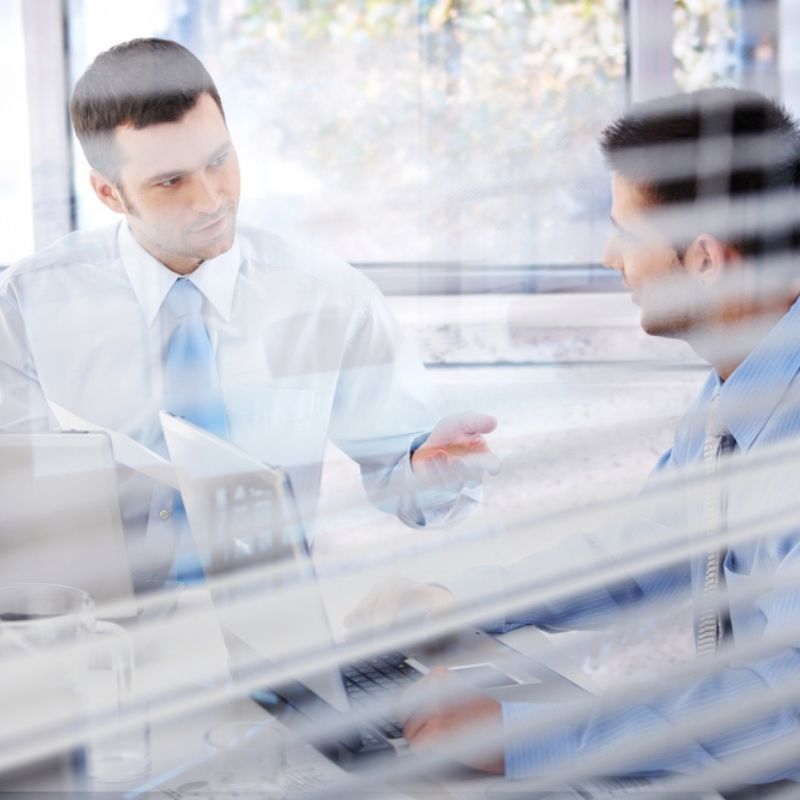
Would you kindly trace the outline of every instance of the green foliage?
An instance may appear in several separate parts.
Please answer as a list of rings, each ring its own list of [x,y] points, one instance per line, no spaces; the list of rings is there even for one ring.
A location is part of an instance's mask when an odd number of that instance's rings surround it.
[[[275,106],[277,88],[282,108],[289,102],[297,115],[297,102],[309,112],[308,127],[318,134],[350,137],[353,155],[362,159],[371,150],[380,161],[384,134],[396,131],[399,126],[418,130],[421,116],[428,156],[491,146],[503,154],[563,139],[575,128],[594,123],[593,103],[623,79],[625,58],[621,0],[422,0],[418,3],[386,0],[247,0],[236,40],[236,66],[266,76],[265,111]],[[295,141],[294,148],[325,160],[325,147],[317,142]]]
[[[675,30],[673,49],[676,61],[675,76],[678,87],[687,91],[729,83],[732,77],[733,63],[730,46],[735,35],[732,25],[732,13],[730,0],[675,0],[674,22]]]
[[[605,178],[598,168],[594,137],[624,105],[625,46],[623,0],[265,0],[245,0],[222,49],[220,70],[234,78],[238,105],[249,109],[250,141],[263,142],[264,181],[294,180],[293,191],[304,192],[304,210],[317,198],[335,197],[337,206],[308,212],[332,227],[356,217],[362,226],[375,208],[374,241],[406,242],[415,239],[412,230],[430,232],[448,258],[459,251],[454,241],[474,255],[476,241],[498,258],[501,252],[526,252],[521,258],[558,258],[543,231],[557,239],[572,214],[587,219],[605,209]],[[576,251],[562,236],[564,253]]]

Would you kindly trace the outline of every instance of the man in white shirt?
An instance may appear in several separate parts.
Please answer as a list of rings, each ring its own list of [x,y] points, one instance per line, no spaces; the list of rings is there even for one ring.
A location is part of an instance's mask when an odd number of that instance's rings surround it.
[[[202,335],[210,346],[213,386],[218,386],[227,437],[259,459],[288,469],[307,520],[315,511],[325,443],[332,440],[359,463],[371,501],[415,528],[452,519],[474,504],[483,474],[496,470],[496,460],[482,439],[496,424],[490,416],[472,414],[449,417],[436,424],[436,395],[376,288],[349,265],[287,243],[263,231],[236,227],[240,170],[216,87],[202,64],[182,46],[165,40],[143,39],[121,44],[100,55],[76,84],[71,103],[72,122],[91,167],[91,185],[100,200],[124,219],[110,228],[74,233],[9,269],[0,284],[0,430],[40,430],[54,427],[48,400],[96,424],[126,434],[154,450],[165,452],[157,411],[172,406],[165,374],[179,321],[167,301],[177,281],[198,293]],[[138,475],[121,474],[122,507],[137,586],[158,585],[170,572],[181,525],[173,517],[173,491]]]

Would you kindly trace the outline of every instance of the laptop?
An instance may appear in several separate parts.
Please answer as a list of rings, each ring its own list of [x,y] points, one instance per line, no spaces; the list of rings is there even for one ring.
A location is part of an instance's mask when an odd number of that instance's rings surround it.
[[[0,433],[0,509],[0,585],[27,582],[46,582],[74,586],[89,592],[101,607],[100,616],[107,618],[133,617],[138,610],[134,595],[130,566],[119,505],[116,467],[109,437],[98,432],[43,432],[39,433]]]
[[[183,419],[162,411],[160,418],[188,518],[197,555],[203,567],[235,677],[251,675],[261,665],[297,664],[297,674],[282,676],[279,684],[251,693],[252,698],[290,724],[325,719],[359,710],[401,691],[431,668],[424,650],[410,654],[396,652],[379,654],[354,664],[300,670],[300,663],[315,664],[337,651],[290,481],[282,470],[264,465],[237,447]],[[515,699],[566,699],[582,692],[572,682],[541,665],[527,662],[518,653],[483,631],[467,631],[447,653],[436,653],[435,663],[458,669],[470,680],[502,700],[505,690],[515,690]],[[385,716],[366,726],[359,721],[355,735],[333,742],[312,742],[344,767],[364,756],[382,752],[403,754],[407,748],[397,721]]]

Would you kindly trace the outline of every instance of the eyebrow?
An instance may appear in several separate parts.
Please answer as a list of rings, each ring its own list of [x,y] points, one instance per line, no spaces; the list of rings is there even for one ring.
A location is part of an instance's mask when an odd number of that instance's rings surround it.
[[[193,170],[180,169],[176,169],[157,174],[148,178],[144,183],[151,184],[156,184],[173,178],[182,176]],[[206,164],[212,162],[231,149],[232,143],[228,140],[209,155],[206,160]]]

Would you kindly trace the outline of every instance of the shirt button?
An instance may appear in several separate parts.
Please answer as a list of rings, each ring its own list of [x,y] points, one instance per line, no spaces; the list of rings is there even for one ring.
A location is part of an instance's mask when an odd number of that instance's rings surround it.
[[[159,512],[159,515],[160,519],[165,521],[169,519],[170,517],[170,511],[164,509]]]

